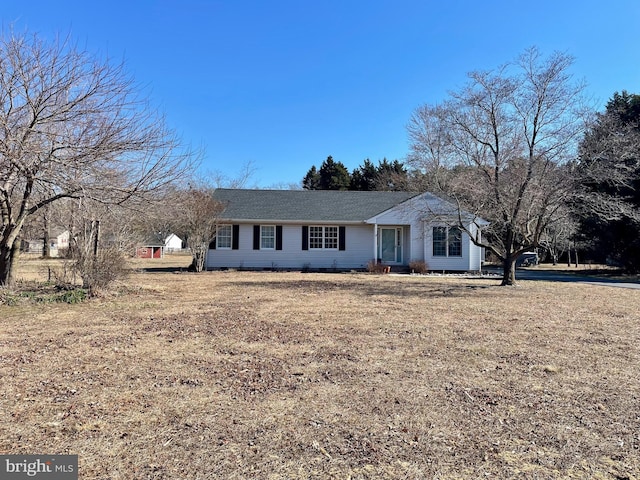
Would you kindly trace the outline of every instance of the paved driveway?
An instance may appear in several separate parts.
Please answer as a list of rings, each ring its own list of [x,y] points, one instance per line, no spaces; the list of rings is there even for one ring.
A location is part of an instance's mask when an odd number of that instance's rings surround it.
[[[526,269],[517,269],[516,274],[516,280],[536,280],[558,282],[572,282],[595,285],[616,287],[623,288],[640,289],[640,283],[599,277],[580,274],[567,273],[544,270]],[[501,275],[501,269],[493,267],[487,267],[484,271]]]

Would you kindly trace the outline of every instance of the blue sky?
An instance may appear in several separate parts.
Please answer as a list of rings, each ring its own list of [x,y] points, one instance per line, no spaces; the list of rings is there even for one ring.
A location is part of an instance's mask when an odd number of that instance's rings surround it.
[[[313,1],[175,0],[45,1],[3,0],[0,9],[3,27],[37,32],[49,39],[57,33],[69,34],[90,51],[125,61],[127,68],[185,141],[204,148],[203,169],[234,178],[249,162],[254,170],[249,186],[269,187],[299,182],[313,163],[319,166],[329,154],[352,170],[368,158],[375,162],[383,158],[403,160],[408,151],[406,125],[413,110],[421,104],[438,102],[464,83],[467,71],[493,68],[519,55],[525,48],[536,45],[545,54],[558,50],[575,56],[574,75],[588,83],[587,91],[601,108],[616,90],[640,93],[640,46],[637,35],[640,16],[639,0],[498,1],[338,0]]]

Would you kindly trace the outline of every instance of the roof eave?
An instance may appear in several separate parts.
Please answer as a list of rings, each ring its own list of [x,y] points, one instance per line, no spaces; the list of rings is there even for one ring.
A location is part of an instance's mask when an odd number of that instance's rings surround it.
[[[299,225],[322,224],[356,225],[361,225],[366,223],[366,220],[325,220],[315,219],[293,220],[271,219],[257,219],[235,218],[223,218],[219,218],[219,223],[268,224]]]

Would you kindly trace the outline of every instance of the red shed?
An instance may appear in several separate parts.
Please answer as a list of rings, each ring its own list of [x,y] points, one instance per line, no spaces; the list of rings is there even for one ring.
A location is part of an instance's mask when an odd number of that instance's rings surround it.
[[[152,239],[137,245],[135,255],[139,258],[148,258],[150,259],[163,258],[164,254],[164,244],[158,240]]]

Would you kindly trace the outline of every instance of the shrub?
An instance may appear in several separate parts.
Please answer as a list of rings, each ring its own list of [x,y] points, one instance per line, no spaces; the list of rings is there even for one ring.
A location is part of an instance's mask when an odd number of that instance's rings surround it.
[[[59,288],[66,288],[75,285],[77,273],[73,262],[68,257],[56,266],[47,266],[47,273],[48,283],[52,283]]]
[[[370,260],[367,266],[367,270],[369,273],[382,274],[387,272],[388,266],[374,260]]]
[[[127,266],[126,259],[122,251],[114,247],[108,247],[98,251],[96,255],[90,254],[85,254],[79,248],[76,252],[73,267],[82,279],[82,287],[88,290],[90,296],[94,296],[98,291],[106,288],[115,281],[125,277],[127,272]]]
[[[411,272],[411,273],[424,274],[428,272],[428,268],[427,263],[421,260],[417,260],[415,261],[411,261],[409,264],[409,268]]]

